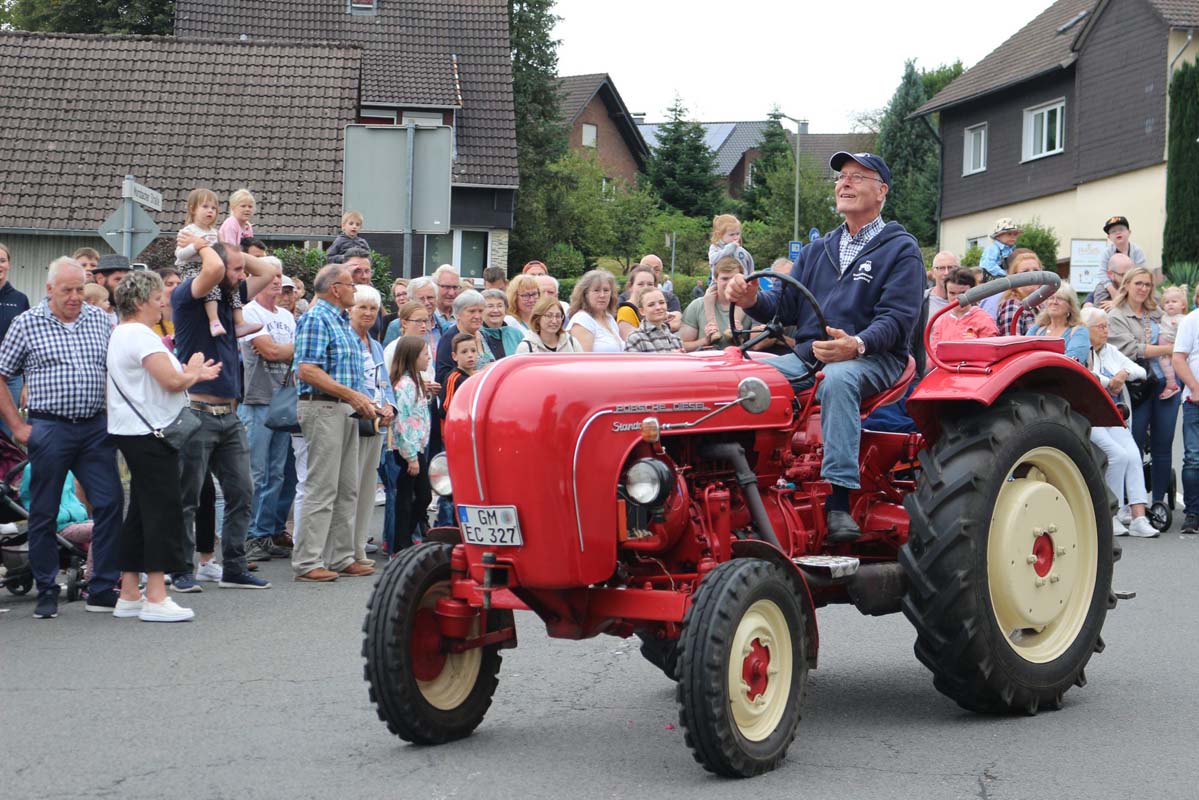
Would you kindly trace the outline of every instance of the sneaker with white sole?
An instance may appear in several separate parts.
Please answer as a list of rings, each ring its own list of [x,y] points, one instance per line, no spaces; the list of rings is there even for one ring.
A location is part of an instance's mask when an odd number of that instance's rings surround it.
[[[144,607],[144,595],[135,600],[127,600],[118,597],[116,605],[113,609],[113,616],[117,618],[137,618]]]
[[[176,604],[172,598],[168,596],[165,600],[159,603],[144,602],[138,616],[140,620],[150,622],[179,622],[192,620],[194,616],[194,610],[188,608],[184,608]]]
[[[1112,518],[1112,524],[1113,536],[1128,536],[1128,530],[1120,520],[1118,515]]]
[[[1131,523],[1128,527],[1128,532],[1131,536],[1141,538],[1157,538],[1160,534],[1152,525],[1146,516],[1140,516],[1133,519]]]
[[[1132,514],[1130,505],[1124,505],[1119,511],[1116,518],[1125,526],[1129,525],[1132,521]]]
[[[210,559],[209,561],[201,564],[195,574],[196,581],[218,582],[221,580],[223,572],[222,566],[214,559]]]

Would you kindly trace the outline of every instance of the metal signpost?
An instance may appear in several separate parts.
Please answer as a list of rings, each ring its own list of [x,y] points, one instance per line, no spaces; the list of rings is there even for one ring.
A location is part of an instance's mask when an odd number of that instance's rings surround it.
[[[142,207],[143,205],[160,212],[162,208],[162,194],[137,183],[132,175],[126,175],[122,185],[122,204],[97,230],[113,250],[131,260],[160,235],[160,229]]]

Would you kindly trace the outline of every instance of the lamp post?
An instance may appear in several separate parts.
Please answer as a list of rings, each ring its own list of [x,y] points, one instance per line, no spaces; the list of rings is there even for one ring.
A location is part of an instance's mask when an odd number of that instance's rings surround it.
[[[795,172],[793,241],[799,241],[799,208],[800,186],[800,134],[809,121],[796,118],[779,112],[776,107],[777,116],[793,121],[797,126],[795,137]]]

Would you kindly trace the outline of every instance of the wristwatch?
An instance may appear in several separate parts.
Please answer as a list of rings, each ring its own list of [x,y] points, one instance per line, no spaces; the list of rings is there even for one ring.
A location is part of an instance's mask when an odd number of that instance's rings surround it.
[[[857,354],[860,356],[865,354],[866,348],[864,342],[860,336],[853,336],[854,339],[857,343]]]

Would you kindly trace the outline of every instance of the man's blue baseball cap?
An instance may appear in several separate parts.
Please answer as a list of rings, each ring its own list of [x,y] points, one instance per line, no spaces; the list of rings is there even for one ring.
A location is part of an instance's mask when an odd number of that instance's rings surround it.
[[[891,173],[886,163],[880,156],[870,153],[852,153],[841,151],[836,153],[830,158],[829,165],[835,171],[840,172],[846,161],[852,160],[864,167],[878,173],[883,182],[889,186],[891,182]]]

